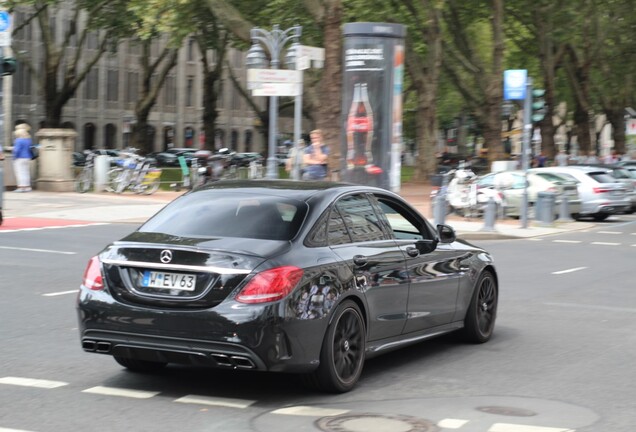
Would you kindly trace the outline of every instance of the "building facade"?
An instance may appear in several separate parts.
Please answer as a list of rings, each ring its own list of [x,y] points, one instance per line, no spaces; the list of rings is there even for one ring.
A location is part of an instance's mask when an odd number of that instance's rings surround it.
[[[63,111],[63,125],[78,132],[75,151],[94,148],[106,148],[119,149],[127,147],[134,118],[134,104],[138,97],[141,77],[139,63],[141,52],[139,44],[133,41],[121,41],[116,48],[103,54],[99,61],[91,70]],[[177,64],[169,73],[149,118],[154,138],[154,150],[159,151],[172,147],[186,147],[199,148],[203,142],[202,104],[203,96],[203,75],[199,51],[194,38],[187,38],[179,51]],[[230,80],[226,68],[222,96],[217,106],[219,114],[216,125],[215,148],[225,147],[237,152],[250,151],[262,152],[266,147],[265,139],[257,126],[257,117]],[[19,61],[16,73],[4,79],[5,143],[10,141],[13,124],[25,122],[32,126],[33,133],[44,124],[44,103],[36,81],[26,66]],[[32,65],[41,67],[44,60],[44,47],[39,29],[34,20],[13,36],[13,48],[28,56]],[[62,41],[72,19],[72,11],[63,9],[52,15],[50,23],[57,41]],[[228,57],[235,76],[245,83],[246,77],[244,52],[231,48]],[[82,58],[90,57],[98,47],[98,34],[91,34],[82,49],[88,50]],[[14,25],[19,26],[29,15],[18,10],[14,15]],[[159,54],[161,40],[152,43],[151,57]],[[71,51],[78,49],[71,40]],[[210,59],[214,61],[214,52],[209,52]],[[265,100],[258,101],[264,107]]]

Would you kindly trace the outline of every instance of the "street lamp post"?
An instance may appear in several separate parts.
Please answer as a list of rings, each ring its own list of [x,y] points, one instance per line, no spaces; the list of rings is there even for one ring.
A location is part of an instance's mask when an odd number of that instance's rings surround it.
[[[267,56],[262,47],[263,45],[269,53],[269,69],[278,69],[280,65],[280,58],[282,50],[289,41],[293,40],[297,42],[301,34],[302,27],[296,26],[290,28],[286,30],[282,30],[275,24],[271,32],[258,28],[253,28],[250,33],[252,41],[252,45],[247,54],[246,61],[246,67],[253,69],[266,69],[268,65]],[[278,96],[270,96],[269,107],[269,124],[268,153],[266,177],[272,179],[278,178],[277,161],[275,156],[276,152],[277,121],[278,119]],[[296,57],[288,54],[287,59],[288,63],[294,63]]]

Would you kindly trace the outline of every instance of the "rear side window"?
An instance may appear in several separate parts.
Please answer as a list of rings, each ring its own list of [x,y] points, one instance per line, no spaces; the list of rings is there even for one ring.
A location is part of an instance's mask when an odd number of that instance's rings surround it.
[[[306,215],[306,204],[273,196],[262,196],[256,197],[211,190],[198,192],[185,195],[167,206],[140,228],[140,232],[154,232],[184,237],[232,237],[274,240],[291,240],[297,233]]]

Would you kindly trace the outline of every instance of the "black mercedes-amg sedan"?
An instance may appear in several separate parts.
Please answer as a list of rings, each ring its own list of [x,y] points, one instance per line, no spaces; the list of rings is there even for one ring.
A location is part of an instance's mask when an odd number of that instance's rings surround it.
[[[484,343],[492,337],[497,310],[498,280],[491,254],[456,237],[450,225],[433,226],[397,194],[378,188],[326,182],[299,182],[276,180],[217,181],[187,193],[173,201],[133,233],[113,243],[88,261],[77,302],[83,351],[112,355],[118,363],[133,371],[156,370],[172,363],[301,374],[306,384],[326,391],[341,392],[351,390],[359,379],[366,358],[452,331],[460,331],[470,343]]]

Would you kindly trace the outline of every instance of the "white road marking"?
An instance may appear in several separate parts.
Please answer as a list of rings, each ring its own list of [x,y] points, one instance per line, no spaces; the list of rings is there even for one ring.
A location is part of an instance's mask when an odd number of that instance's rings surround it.
[[[203,396],[193,395],[189,395],[176,399],[174,402],[180,403],[197,404],[213,406],[218,406],[245,409],[256,402],[253,400],[249,400],[226,398],[215,398]]]
[[[575,244],[582,243],[582,241],[570,240],[553,240],[553,242],[558,243],[570,243]]]
[[[34,231],[54,229],[72,228],[76,228],[92,226],[105,225],[109,225],[110,223],[103,222],[105,223],[96,222],[96,223],[77,224],[67,225],[60,225],[50,226],[31,228],[20,228],[16,229],[0,230],[0,234],[5,233],[17,232],[28,231]]]
[[[453,419],[443,419],[437,423],[437,426],[447,429],[458,429],[465,425],[468,421],[469,420]]]
[[[15,377],[4,377],[0,379],[0,384],[16,385],[19,386],[41,388],[48,389],[52,389],[68,385],[68,383],[64,382],[45,380],[27,378]]]
[[[529,238],[525,240],[531,241],[535,241],[539,242],[544,240],[540,238]]]
[[[348,413],[350,410],[334,409],[323,408],[304,406],[296,406],[292,407],[284,408],[272,411],[272,414],[288,415],[305,416],[315,416],[319,417],[332,416],[342,415]]]
[[[54,250],[38,249],[29,248],[11,247],[0,246],[0,249],[13,250],[36,252],[50,253],[68,255],[73,255],[78,254],[75,252],[71,252]]]
[[[618,307],[595,305],[590,305],[570,303],[560,302],[546,302],[545,305],[584,309],[599,310],[618,312],[636,313],[636,308],[630,308]]]
[[[98,386],[81,391],[84,393],[98,394],[103,395],[124,397],[140,399],[148,399],[155,396],[160,393],[158,392],[143,391],[137,390],[133,390],[111,387]]]
[[[42,296],[50,297],[57,296],[65,295],[70,294],[74,294],[78,292],[78,290],[72,290],[68,291],[58,292],[42,294]]]
[[[552,272],[552,274],[557,275],[569,273],[578,271],[588,268],[586,267],[576,267],[578,268],[573,268],[565,270],[560,271]]]
[[[607,242],[591,242],[591,244],[596,245],[613,246],[617,246],[621,245],[621,243]]]
[[[598,231],[599,234],[605,234],[616,235],[623,234],[622,232],[614,231]]]
[[[31,432],[33,431],[20,430],[16,429],[2,428],[0,426],[0,432]]]
[[[523,425],[496,423],[487,432],[576,432],[572,429],[554,428]]]

